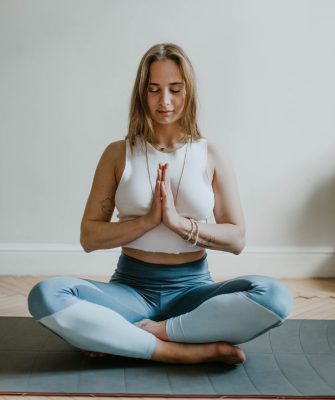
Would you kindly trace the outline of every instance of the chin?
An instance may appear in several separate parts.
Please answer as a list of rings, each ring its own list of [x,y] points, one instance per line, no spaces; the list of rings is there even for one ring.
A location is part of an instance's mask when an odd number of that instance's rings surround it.
[[[172,124],[177,123],[180,119],[182,117],[179,117],[173,116],[173,118],[171,117],[167,119],[161,118],[152,118],[153,121],[158,124],[163,125]]]

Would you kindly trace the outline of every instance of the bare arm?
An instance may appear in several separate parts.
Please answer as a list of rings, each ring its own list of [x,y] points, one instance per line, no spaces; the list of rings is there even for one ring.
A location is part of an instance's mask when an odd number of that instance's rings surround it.
[[[81,244],[85,251],[88,252],[101,249],[109,249],[121,246],[136,239],[152,228],[150,226],[146,221],[145,215],[132,220],[121,222],[108,222],[93,220],[86,220],[81,232]]]
[[[115,206],[115,192],[117,188],[117,183],[115,173],[116,158],[123,154],[125,158],[125,145],[124,141],[114,142],[107,146],[100,159],[96,169],[90,193],[81,222],[80,242],[84,250],[88,252],[100,249],[108,249],[121,246],[138,238],[153,227],[147,216],[142,216],[129,221],[119,222],[110,222]]]
[[[215,199],[215,203],[213,213],[215,218],[216,224],[212,224],[198,223],[199,231],[197,246],[230,252],[236,254],[241,253],[245,245],[245,223],[238,191],[238,185],[232,165],[229,159],[221,155],[217,147],[208,143],[208,147],[209,155],[213,161],[214,167],[214,173],[212,185]],[[188,219],[181,217],[178,224],[174,230],[184,239],[186,239],[191,229],[191,223]]]
[[[225,223],[210,224],[202,223],[198,223],[199,232],[198,235],[198,240],[196,245],[200,247],[229,252],[237,255],[240,254],[244,247],[244,239],[241,234],[239,227],[233,224]],[[191,225],[190,220],[182,217],[177,232],[184,239],[186,239],[191,229]]]

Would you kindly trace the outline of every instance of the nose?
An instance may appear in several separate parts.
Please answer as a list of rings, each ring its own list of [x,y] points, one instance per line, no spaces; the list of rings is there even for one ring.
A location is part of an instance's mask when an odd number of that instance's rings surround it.
[[[170,94],[168,90],[168,89],[161,91],[161,95],[159,100],[159,104],[161,107],[165,107],[170,104],[171,104],[171,99]]]

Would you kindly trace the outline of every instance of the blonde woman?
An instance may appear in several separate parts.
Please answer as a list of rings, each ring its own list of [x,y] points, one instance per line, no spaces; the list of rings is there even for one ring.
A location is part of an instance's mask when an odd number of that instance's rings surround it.
[[[194,72],[190,60],[180,46],[169,42],[152,46],[144,55],[139,65],[131,99],[128,131],[125,139],[110,143],[103,152],[97,166],[81,224],[81,243],[86,253],[101,249],[122,248],[116,269],[109,282],[62,276],[45,279],[33,287],[28,298],[29,309],[34,319],[92,357],[111,354],[146,359],[169,363],[197,363],[213,361],[229,364],[243,363],[247,357],[238,345],[250,340],[283,323],[290,313],[293,300],[291,292],[284,284],[274,278],[258,275],[246,275],[220,282],[214,282],[208,268],[206,248],[238,255],[245,247],[245,227],[235,175],[231,164],[220,148],[201,135],[197,123],[197,102]],[[116,206],[118,222],[110,222]],[[216,223],[208,223],[208,219],[213,213]]]

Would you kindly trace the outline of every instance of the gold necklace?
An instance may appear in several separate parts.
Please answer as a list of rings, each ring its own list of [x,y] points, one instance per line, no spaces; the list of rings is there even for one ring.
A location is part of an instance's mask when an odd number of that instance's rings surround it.
[[[173,146],[160,147],[162,146],[154,143],[151,143],[154,147],[161,151],[164,151],[166,149],[173,148]],[[178,149],[179,148],[175,149],[178,150]]]
[[[178,196],[179,188],[180,184],[184,169],[185,165],[186,157],[188,149],[189,142],[186,143],[186,148],[184,158],[182,169],[178,184],[177,189],[176,196],[174,200],[176,205],[177,198]],[[149,167],[147,149],[147,142],[145,143],[146,149],[145,153],[146,155],[146,160],[147,168],[150,184],[152,191],[153,196],[154,194],[154,192],[151,180],[150,170]]]

